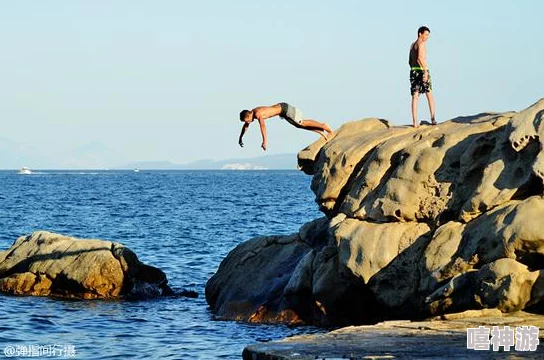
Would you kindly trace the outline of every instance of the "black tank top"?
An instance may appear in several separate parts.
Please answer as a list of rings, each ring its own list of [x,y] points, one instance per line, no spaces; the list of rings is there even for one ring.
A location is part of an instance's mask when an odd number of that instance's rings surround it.
[[[410,49],[409,58],[409,66],[412,67],[418,67],[420,66],[417,60],[418,58],[418,51],[417,42],[413,43]]]

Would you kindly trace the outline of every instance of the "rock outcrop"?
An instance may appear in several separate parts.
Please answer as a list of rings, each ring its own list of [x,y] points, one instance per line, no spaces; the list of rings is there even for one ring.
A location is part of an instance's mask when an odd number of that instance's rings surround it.
[[[131,250],[118,243],[100,240],[77,239],[48,232],[40,231],[18,238],[9,250],[0,252],[0,291],[16,295],[48,296],[77,299],[113,299],[131,296],[150,296],[171,295],[172,291],[167,284],[167,277],[160,269],[141,263]]]
[[[275,248],[266,251],[265,238],[241,244],[225,259],[207,285],[206,294],[211,308],[221,317],[242,320],[323,324],[359,324],[394,318],[412,319],[474,309],[493,308],[508,312],[526,309],[542,311],[544,300],[544,229],[540,222],[544,215],[544,124],[544,98],[522,112],[488,113],[456,118],[436,126],[394,127],[382,119],[365,119],[343,125],[329,142],[318,141],[299,153],[299,165],[302,171],[313,176],[311,187],[324,217],[304,226],[298,234],[274,238]],[[235,304],[244,304],[243,311],[237,312]]]

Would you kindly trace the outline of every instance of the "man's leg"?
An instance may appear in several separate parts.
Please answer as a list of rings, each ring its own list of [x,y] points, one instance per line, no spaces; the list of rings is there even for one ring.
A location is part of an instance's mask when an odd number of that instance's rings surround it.
[[[427,92],[426,94],[429,106],[430,114],[431,118],[431,122],[434,126],[436,124],[435,117],[435,107],[434,98],[432,92]]]
[[[417,91],[412,94],[412,99],[411,108],[412,112],[413,124],[414,127],[418,127],[417,117],[417,113],[418,99],[419,94]]]
[[[305,119],[307,120],[303,120],[300,122],[300,126],[305,129],[315,131],[321,131],[325,132],[329,135],[332,135],[333,133],[332,129],[330,128],[328,124],[318,122],[314,120],[310,119]]]

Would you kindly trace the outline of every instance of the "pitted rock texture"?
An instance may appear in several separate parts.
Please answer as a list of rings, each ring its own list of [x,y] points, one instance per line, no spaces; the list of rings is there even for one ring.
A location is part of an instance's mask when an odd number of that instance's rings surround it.
[[[361,324],[387,319],[412,319],[460,311],[493,308],[505,312],[527,309],[542,312],[544,295],[544,197],[544,163],[543,156],[544,132],[544,98],[521,112],[487,113],[456,118],[434,126],[394,127],[384,119],[365,119],[343,125],[327,143],[319,140],[298,154],[300,169],[313,177],[311,187],[325,217],[303,226],[300,232],[285,239],[298,239],[279,246],[272,254],[255,250],[252,241],[236,248],[239,258],[250,252],[256,257],[247,267],[229,255],[210,282],[214,296],[207,299],[216,314],[247,321],[248,315],[227,313],[223,310],[228,303],[245,303],[245,314],[265,307],[269,313],[290,314],[292,321],[324,325]],[[260,290],[258,299],[240,291],[257,276]],[[225,270],[239,265],[236,276]],[[287,258],[280,254],[293,252],[297,254]],[[272,281],[279,273],[283,282]],[[261,321],[276,321],[272,316]]]

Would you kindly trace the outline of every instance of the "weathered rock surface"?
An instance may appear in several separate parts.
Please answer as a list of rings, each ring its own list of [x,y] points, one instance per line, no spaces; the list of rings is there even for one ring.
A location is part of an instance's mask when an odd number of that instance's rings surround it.
[[[40,231],[18,238],[9,250],[0,252],[0,292],[19,295],[48,296],[79,299],[112,299],[128,296],[155,296],[172,294],[172,290],[168,287],[166,275],[159,269],[141,263],[132,251],[119,243],[99,240],[78,239],[48,232]]]
[[[488,351],[467,349],[467,328],[477,328],[482,325],[490,330],[495,326],[502,331],[508,325],[513,331],[516,327],[533,326],[544,330],[544,316],[520,312],[504,315],[498,310],[484,310],[482,311],[468,311],[464,313],[451,314],[441,318],[415,322],[407,321],[389,321],[370,326],[354,326],[344,328],[320,335],[300,335],[277,341],[252,345],[245,348],[243,352],[243,360],[303,360],[326,359],[478,359],[516,359],[520,358],[541,359],[544,355],[544,347],[542,341],[544,334],[541,329],[537,339],[532,340],[536,346],[535,351],[523,350],[522,343],[528,346],[529,342],[520,342],[518,350],[514,346],[505,351],[503,346],[499,347],[495,352],[491,343]]]
[[[329,142],[318,141],[299,153],[299,165],[304,172],[313,176],[311,187],[315,194],[317,203],[326,216],[302,227],[301,232],[285,237],[274,237],[275,248],[263,252],[262,239],[242,244],[225,259],[207,286],[208,302],[220,317],[242,320],[302,322],[316,324],[364,324],[386,319],[413,319],[473,309],[492,308],[505,312],[527,309],[541,312],[544,308],[544,226],[540,225],[544,217],[544,163],[543,152],[544,130],[544,98],[522,112],[486,113],[453,119],[435,126],[393,127],[383,119],[367,119],[343,125]],[[254,317],[264,307],[269,314],[283,314],[283,317]],[[236,312],[229,304],[244,304],[243,311]]]
[[[304,256],[312,250],[313,241],[315,228],[319,228],[324,221],[316,221],[299,234],[284,237],[280,236],[275,236],[256,238],[237,246],[223,261],[221,265],[221,272],[213,276],[208,282],[206,288],[206,298],[216,314],[225,319],[244,320],[252,322],[278,322],[301,323],[301,319],[286,303],[288,299],[282,296],[284,289],[290,280],[297,265]]]

